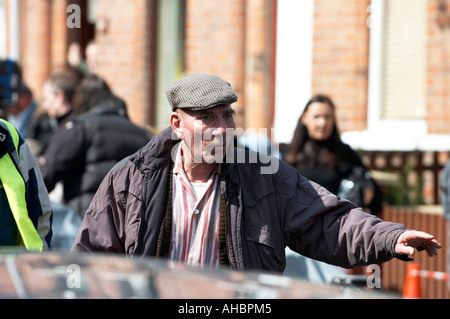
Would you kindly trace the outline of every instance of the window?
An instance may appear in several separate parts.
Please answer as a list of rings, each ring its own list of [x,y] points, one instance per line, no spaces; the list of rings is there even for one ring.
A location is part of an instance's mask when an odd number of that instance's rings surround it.
[[[384,27],[382,85],[383,94],[382,99],[382,118],[393,119],[424,119],[426,115],[426,49],[427,34],[426,30],[427,0],[396,0],[394,1],[385,1],[385,20]]]
[[[367,10],[369,15],[368,24],[370,30],[368,108],[368,129],[364,131],[347,132],[342,135],[343,139],[355,148],[370,150],[396,150],[431,149],[436,150],[442,148],[442,141],[438,138],[427,133],[426,109],[427,43],[427,0],[372,0]]]

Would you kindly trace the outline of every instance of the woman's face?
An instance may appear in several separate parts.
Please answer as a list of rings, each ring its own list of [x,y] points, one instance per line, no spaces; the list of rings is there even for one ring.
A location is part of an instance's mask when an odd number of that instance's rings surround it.
[[[334,121],[334,112],[332,108],[329,104],[321,102],[314,102],[308,106],[302,117],[302,122],[307,129],[309,136],[313,139],[322,141],[328,139],[331,135],[333,131]]]

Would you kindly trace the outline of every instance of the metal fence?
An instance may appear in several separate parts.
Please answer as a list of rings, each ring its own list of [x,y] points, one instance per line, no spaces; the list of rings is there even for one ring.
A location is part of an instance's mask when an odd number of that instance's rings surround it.
[[[442,170],[445,165],[450,158],[450,152],[424,151],[360,151],[359,153],[365,165],[371,170],[377,173],[381,173],[378,181],[383,188],[386,199],[390,204],[399,205],[424,204],[438,205],[440,201],[439,183]]]

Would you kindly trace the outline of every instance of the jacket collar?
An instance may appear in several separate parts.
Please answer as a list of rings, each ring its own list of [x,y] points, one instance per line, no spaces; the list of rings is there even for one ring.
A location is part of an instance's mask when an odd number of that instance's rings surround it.
[[[148,144],[129,157],[130,161],[134,163],[142,173],[147,173],[149,172],[170,164],[171,160],[171,153],[176,150],[175,145],[181,141],[173,131],[171,127],[168,127],[152,138]]]

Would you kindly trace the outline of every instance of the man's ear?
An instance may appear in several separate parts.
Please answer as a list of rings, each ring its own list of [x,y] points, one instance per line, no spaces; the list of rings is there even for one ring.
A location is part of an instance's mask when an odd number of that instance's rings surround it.
[[[172,113],[170,117],[170,123],[173,130],[177,135],[180,140],[182,140],[183,139],[183,135],[181,125],[182,118],[181,114],[180,114],[176,112],[172,112]]]

